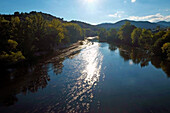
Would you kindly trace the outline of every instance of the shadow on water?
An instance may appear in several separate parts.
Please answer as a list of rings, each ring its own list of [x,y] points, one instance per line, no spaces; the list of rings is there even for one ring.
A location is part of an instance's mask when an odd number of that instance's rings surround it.
[[[114,51],[118,49],[119,50],[119,54],[124,60],[126,62],[131,60],[131,63],[135,64],[139,64],[141,67],[142,68],[149,65],[149,62],[151,62],[151,63],[155,68],[160,69],[161,69],[166,73],[167,77],[170,77],[170,71],[169,66],[170,68],[170,62],[162,59],[160,56],[152,56],[148,51],[139,49],[140,48],[135,48],[124,45],[124,46],[121,45],[109,44],[109,49],[112,51]]]

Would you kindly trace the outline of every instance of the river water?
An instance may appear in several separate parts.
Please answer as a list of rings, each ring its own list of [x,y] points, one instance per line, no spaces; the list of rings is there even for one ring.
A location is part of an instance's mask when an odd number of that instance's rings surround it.
[[[10,76],[1,79],[0,88],[1,93],[0,96],[0,113],[27,113],[32,112],[63,113],[71,113],[75,112],[82,113],[86,112],[95,113],[170,113],[170,77],[169,79],[170,71],[170,66],[168,62],[161,61],[158,57],[151,58],[148,53],[137,49],[120,46],[116,46],[112,44],[95,42],[79,48],[77,51],[73,51],[70,55],[66,54],[63,58],[58,59],[55,57],[50,59],[50,61],[35,68],[26,69],[24,68],[17,72],[8,74]]]

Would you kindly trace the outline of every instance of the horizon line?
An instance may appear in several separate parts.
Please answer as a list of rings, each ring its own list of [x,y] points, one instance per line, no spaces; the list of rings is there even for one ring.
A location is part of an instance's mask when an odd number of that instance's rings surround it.
[[[92,25],[108,24],[113,24],[117,23],[121,21],[128,21],[143,22],[155,23],[162,22],[170,22],[170,21],[162,20],[164,21],[151,22],[147,20],[136,20],[126,19],[128,18],[118,20],[114,22],[107,22],[109,21],[97,23],[89,22],[82,20],[73,19],[69,20],[65,20],[65,18],[57,16],[54,14],[52,14],[48,12],[36,11],[33,10],[29,12],[23,12],[15,11],[12,13],[3,13],[5,14],[1,13],[0,12],[0,16],[3,15],[14,15],[15,12],[19,12],[19,14],[24,13],[28,13],[28,14],[32,12],[41,13],[47,14],[53,16],[57,18],[63,19],[65,21],[69,22],[73,21],[77,21]]]

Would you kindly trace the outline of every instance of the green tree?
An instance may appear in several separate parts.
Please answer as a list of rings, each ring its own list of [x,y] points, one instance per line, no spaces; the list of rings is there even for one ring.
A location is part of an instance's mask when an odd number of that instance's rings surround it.
[[[107,38],[108,34],[106,30],[107,29],[101,28],[99,31],[98,35],[99,37],[99,41],[107,41]]]
[[[168,42],[170,42],[170,31],[169,29],[166,33],[166,34],[163,35],[161,39],[160,37],[154,44],[152,48],[153,53],[156,55],[161,55],[162,53],[162,49],[161,49],[163,45],[164,44]]]
[[[139,38],[139,44],[141,47],[149,49],[151,46],[152,39],[153,35],[152,37],[152,32],[149,30],[143,29],[141,34]]]
[[[55,19],[54,19],[50,22],[49,22],[47,30],[47,38],[44,39],[46,40],[42,40],[44,41],[41,43],[46,45],[46,47],[50,47],[51,49],[55,47],[53,46],[60,44],[61,42],[64,38],[64,30],[63,25],[59,20]]]
[[[139,38],[142,32],[142,29],[140,28],[135,28],[131,34],[132,44],[135,46],[139,46]]]
[[[117,40],[117,30],[113,28],[109,30],[108,33],[107,40],[108,42],[112,42],[116,40]]]
[[[131,44],[132,40],[131,39],[131,34],[136,27],[133,25],[132,26],[130,22],[126,22],[123,26],[122,25],[119,31],[118,30],[118,35],[120,40],[127,44]]]
[[[22,26],[23,40],[21,42],[22,47],[21,45],[22,51],[23,51],[25,56],[27,56],[27,58],[31,58],[33,57],[35,52],[41,51],[44,50],[45,46],[44,44],[43,46],[45,38],[48,38],[46,37],[47,31],[47,21],[43,18],[41,14],[37,13],[35,15],[31,15],[26,17],[24,23],[23,21]]]
[[[11,24],[10,29],[10,38],[18,42],[19,43],[21,43],[21,40],[23,40],[23,34],[22,33],[23,29],[21,25],[22,25],[22,24],[18,16],[14,17],[12,17],[10,23]]]
[[[153,33],[152,45],[160,38],[164,37],[162,36],[167,32],[163,31],[160,31],[158,32],[154,34]]]
[[[170,61],[170,42],[168,42],[164,44],[161,49],[162,49],[162,52],[165,53],[166,56],[169,61]]]
[[[10,39],[9,38],[8,43],[9,47],[8,45],[9,50],[12,49],[10,50],[16,49],[16,48],[18,44],[16,41]]]
[[[69,23],[64,23],[64,26],[66,29],[65,35],[70,38],[70,42],[76,42],[76,41],[84,39],[83,31],[81,27],[77,24]]]
[[[10,21],[5,20],[3,17],[0,17],[0,51],[2,51],[6,49],[7,47],[6,48],[7,44],[7,41],[10,37]]]
[[[18,16],[19,14],[19,12],[17,11],[13,13],[15,14],[13,15]]]
[[[3,65],[12,64],[22,60],[25,59],[25,58],[22,53],[21,51],[17,51],[16,46],[17,48],[18,43],[15,41],[10,39],[6,42],[8,43],[8,47],[7,51],[1,51],[0,55],[0,59],[1,65]]]

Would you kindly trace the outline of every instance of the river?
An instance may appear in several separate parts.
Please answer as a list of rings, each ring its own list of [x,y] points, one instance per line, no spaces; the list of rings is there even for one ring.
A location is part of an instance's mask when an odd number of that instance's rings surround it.
[[[26,113],[33,112],[66,113],[71,113],[75,112],[82,113],[86,112],[95,113],[170,113],[170,71],[170,66],[168,62],[161,61],[159,57],[151,58],[148,53],[137,49],[120,46],[116,46],[112,44],[94,42],[79,46],[79,49],[73,47],[66,50],[73,51],[67,55],[67,52],[62,53],[61,57],[56,56],[48,60],[35,68],[31,68],[27,69],[23,68],[13,73],[9,73],[7,77],[2,78],[0,82],[0,113]]]

